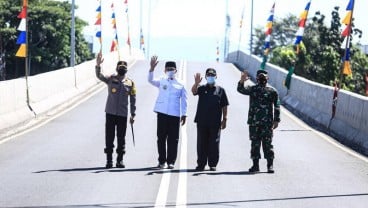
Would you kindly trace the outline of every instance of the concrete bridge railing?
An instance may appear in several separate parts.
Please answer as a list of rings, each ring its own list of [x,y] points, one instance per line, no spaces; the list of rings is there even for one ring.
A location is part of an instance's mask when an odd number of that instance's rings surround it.
[[[295,75],[292,76],[291,85],[288,93],[286,88],[283,84],[288,71],[272,64],[267,64],[266,69],[269,73],[270,77],[269,83],[276,88],[279,92],[283,105],[307,122],[316,128],[332,136],[342,143],[349,146],[362,154],[368,155],[368,97],[359,95],[343,90],[339,90],[335,117],[331,121],[332,109],[333,87],[316,83]],[[245,54],[239,51],[228,54],[227,62],[231,62],[239,68],[248,70],[252,77],[255,77],[255,73],[259,69],[262,60],[258,57]]]
[[[27,90],[25,78],[21,78],[0,82],[0,134],[8,131],[15,127],[23,124],[49,111],[62,104],[64,104],[79,95],[83,96],[83,93],[87,92],[100,83],[95,74],[95,60],[90,60],[92,61],[85,62],[72,68],[65,68],[46,73],[28,77],[29,107],[27,103]],[[114,73],[118,57],[117,53],[113,53],[104,55],[103,73],[108,75]],[[128,52],[123,52],[123,60],[128,61],[128,66],[133,63],[135,59],[143,58],[143,55],[138,51],[134,51],[130,56]]]

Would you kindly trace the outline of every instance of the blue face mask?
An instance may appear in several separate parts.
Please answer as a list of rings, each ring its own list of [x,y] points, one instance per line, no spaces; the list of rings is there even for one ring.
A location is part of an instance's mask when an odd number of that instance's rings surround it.
[[[172,78],[174,78],[176,71],[166,71],[166,73],[167,77],[171,79]]]
[[[207,76],[206,79],[207,79],[207,83],[210,84],[214,84],[216,79],[216,77],[212,76]]]

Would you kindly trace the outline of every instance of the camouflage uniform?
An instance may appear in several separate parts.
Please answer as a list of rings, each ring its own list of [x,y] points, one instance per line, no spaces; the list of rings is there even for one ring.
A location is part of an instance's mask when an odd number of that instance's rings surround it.
[[[276,90],[272,87],[267,85],[263,86],[259,84],[252,86],[245,86],[239,82],[237,87],[237,91],[242,94],[250,96],[250,105],[248,114],[248,118],[249,132],[251,143],[251,159],[261,159],[260,151],[261,143],[263,150],[264,154],[264,158],[274,160],[274,154],[272,142],[273,132],[273,121],[280,122],[280,102],[278,94]]]

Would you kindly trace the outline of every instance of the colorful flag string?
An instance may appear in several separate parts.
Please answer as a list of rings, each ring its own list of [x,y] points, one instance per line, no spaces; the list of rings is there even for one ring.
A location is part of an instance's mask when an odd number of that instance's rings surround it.
[[[350,0],[348,4],[346,9],[346,13],[345,17],[342,21],[343,24],[345,24],[345,28],[342,32],[341,34],[346,40],[345,51],[344,56],[342,62],[343,60],[342,74],[351,76],[352,74],[352,72],[350,64],[350,39],[351,29],[352,31],[351,25],[352,21],[354,4],[354,0]]]
[[[126,8],[125,13],[126,11],[127,25],[127,44],[129,47],[129,52],[131,55],[131,47],[130,34],[130,30],[129,17],[128,2],[128,0],[124,0],[124,3]]]
[[[18,16],[19,19],[21,19],[21,21],[17,29],[20,33],[17,39],[17,40],[16,44],[21,45],[16,53],[17,58],[18,57],[27,57],[27,12],[28,4],[27,0],[23,0],[23,4],[22,9]]]
[[[114,3],[111,4],[112,14],[111,18],[112,23],[114,39],[112,41],[110,49],[110,52],[117,51],[118,51],[118,38],[116,25],[116,21],[115,12]]]
[[[298,29],[296,33],[296,37],[295,40],[294,45],[296,45],[296,55],[299,55],[300,45],[302,42],[303,37],[307,19],[309,10],[311,5],[311,0],[306,4],[304,11],[300,14],[300,19],[298,25],[299,28]],[[291,83],[291,78],[293,74],[295,69],[295,65],[296,61],[293,61],[292,66],[291,66],[287,75],[284,84],[285,86],[289,91]]]
[[[265,38],[264,51],[263,60],[260,67],[261,69],[265,69],[266,63],[268,59],[268,55],[270,51],[270,43],[271,39],[272,29],[274,17],[275,2],[270,10],[270,14],[267,20],[267,22],[265,32],[266,37]]]
[[[102,33],[101,29],[102,30],[101,26],[102,21],[101,20],[102,16],[101,9],[101,2],[102,1],[98,0],[99,1],[99,5],[97,9],[96,10],[97,14],[96,19],[97,19],[95,23],[96,27],[96,37],[98,38],[100,45],[100,52],[102,49]]]

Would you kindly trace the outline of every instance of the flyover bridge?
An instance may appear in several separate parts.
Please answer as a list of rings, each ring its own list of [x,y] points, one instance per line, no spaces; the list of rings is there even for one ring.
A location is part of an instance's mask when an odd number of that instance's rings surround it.
[[[275,158],[275,174],[266,174],[266,163],[262,159],[260,174],[249,174],[247,170],[251,164],[249,157],[250,145],[246,120],[249,103],[248,97],[237,93],[236,86],[240,76],[239,70],[231,63],[210,63],[192,62],[184,60],[178,61],[178,76],[183,80],[188,91],[188,116],[186,125],[181,128],[179,144],[178,160],[173,170],[159,170],[154,168],[157,164],[156,131],[156,115],[152,110],[158,90],[146,81],[150,61],[144,60],[130,61],[128,76],[135,80],[137,87],[137,114],[134,126],[136,143],[133,147],[131,131],[127,129],[127,152],[124,158],[126,169],[105,169],[104,140],[104,107],[107,94],[106,87],[99,83],[68,105],[58,107],[57,111],[40,114],[39,121],[20,132],[11,136],[4,136],[0,142],[0,207],[230,207],[344,207],[365,208],[368,203],[368,159],[338,143],[333,139],[311,128],[283,107],[281,113],[281,122],[274,134]],[[227,92],[230,103],[227,128],[222,131],[220,146],[220,161],[216,171],[195,172],[196,160],[196,127],[193,121],[198,97],[191,96],[190,89],[194,81],[193,75],[198,72],[203,73],[208,66],[218,70],[218,84],[223,86]],[[159,76],[162,72],[165,60],[161,60],[154,73]],[[104,70],[114,65],[107,61],[104,66]],[[93,71],[93,61],[87,67]]]

